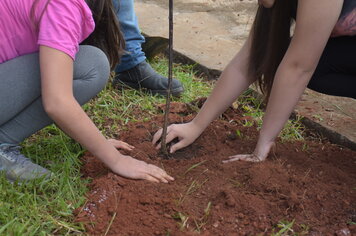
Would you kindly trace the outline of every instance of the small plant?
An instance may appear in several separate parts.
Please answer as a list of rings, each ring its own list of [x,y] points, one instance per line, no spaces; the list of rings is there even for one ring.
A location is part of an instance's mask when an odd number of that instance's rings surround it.
[[[323,121],[324,120],[321,116],[320,114],[316,114],[312,116],[313,118],[318,120],[319,121]]]
[[[196,226],[196,232],[197,230],[200,234],[201,229],[206,225],[210,214],[211,208],[211,202],[208,202],[208,203],[205,209],[204,210],[204,215],[198,220],[194,220],[194,222]]]
[[[280,221],[277,225],[277,226],[280,230],[275,234],[272,235],[274,236],[282,236],[289,235],[290,233],[294,234],[294,230],[292,228],[294,224],[295,220],[291,221],[293,222],[284,221]]]
[[[243,124],[241,124],[245,127],[252,127],[254,124],[254,122],[250,120],[247,120],[245,119]]]
[[[304,143],[302,149],[302,151],[307,152],[309,148],[308,144],[306,143]]]
[[[242,134],[240,130],[236,130],[236,134],[238,138],[239,137],[241,140],[243,137],[243,132]]]
[[[197,180],[193,180],[192,182],[186,191],[184,195],[182,195],[178,201],[178,205],[181,205],[184,201],[188,195],[190,195],[202,187],[208,180],[209,179],[205,179],[202,183],[199,183]]]
[[[239,188],[243,186],[244,185],[237,180],[231,179],[229,179],[229,182],[235,187]]]
[[[206,160],[204,160],[198,163],[193,165],[185,171],[183,175],[185,175],[192,170],[196,168],[206,162]]]
[[[178,223],[180,227],[180,230],[182,230],[188,227],[188,224],[189,216],[185,215],[184,213],[178,212],[172,216],[173,218],[174,219],[179,221]]]

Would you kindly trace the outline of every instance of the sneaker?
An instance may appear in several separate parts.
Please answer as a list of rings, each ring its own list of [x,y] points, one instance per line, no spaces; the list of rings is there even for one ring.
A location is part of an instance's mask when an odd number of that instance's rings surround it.
[[[18,180],[20,182],[27,180],[30,180],[43,177],[48,178],[51,176],[51,172],[44,168],[38,165],[33,163],[27,158],[19,152],[20,147],[18,146],[6,144],[0,144],[0,171],[5,173],[7,180],[14,181]]]
[[[165,77],[157,73],[150,65],[150,64],[144,61],[132,68],[126,71],[118,73],[115,77],[113,82],[114,86],[119,87],[123,87],[127,86],[135,89],[143,89],[153,94],[166,95],[168,86],[168,78]],[[184,90],[182,85],[179,80],[174,79],[172,80],[171,93],[172,95],[178,97]]]

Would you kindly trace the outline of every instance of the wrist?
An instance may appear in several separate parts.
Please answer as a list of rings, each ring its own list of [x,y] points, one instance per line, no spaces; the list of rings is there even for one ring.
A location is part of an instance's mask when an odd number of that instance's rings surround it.
[[[195,119],[197,118],[195,118],[190,122],[189,123],[193,128],[195,130],[199,133],[199,135],[204,131],[207,126],[208,125],[204,125],[200,122]]]
[[[255,149],[253,153],[259,160],[265,160],[267,157],[270,151],[274,145],[276,143],[272,140],[263,140],[259,139]]]
[[[99,149],[97,153],[92,153],[96,156],[107,166],[110,168],[118,163],[123,156],[111,143],[108,142],[103,145],[101,145],[100,151]]]

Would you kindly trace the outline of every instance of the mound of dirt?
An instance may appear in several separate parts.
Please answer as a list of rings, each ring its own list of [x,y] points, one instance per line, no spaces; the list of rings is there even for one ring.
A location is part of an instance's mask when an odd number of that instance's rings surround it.
[[[128,180],[112,173],[98,160],[88,153],[83,158],[83,175],[92,179],[86,204],[76,211],[77,221],[84,222],[88,233],[94,235],[130,235],[134,236],[171,235],[243,235],[270,234],[285,228],[285,232],[315,235],[323,234],[349,235],[356,234],[356,227],[350,222],[356,222],[356,152],[325,142],[308,142],[278,143],[276,151],[263,163],[234,162],[229,164],[222,164],[222,160],[231,155],[252,152],[258,135],[255,127],[243,127],[240,121],[244,119],[238,111],[230,108],[224,116],[229,118],[214,121],[194,144],[176,153],[169,159],[163,159],[151,144],[152,136],[162,123],[162,116],[151,121],[128,124],[128,131],[121,133],[119,138],[137,147],[129,154],[135,158],[159,165],[177,180],[169,184],[156,184],[145,181]],[[181,114],[181,108],[178,113],[170,114],[171,123],[188,122],[194,115]]]

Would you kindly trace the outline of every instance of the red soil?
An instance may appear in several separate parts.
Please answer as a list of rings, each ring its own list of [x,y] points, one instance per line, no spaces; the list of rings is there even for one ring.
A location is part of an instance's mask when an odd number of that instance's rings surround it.
[[[162,123],[162,116],[153,121],[128,124],[128,131],[119,134],[121,139],[133,145],[137,148],[129,154],[134,157],[162,167],[171,175],[175,177],[175,181],[169,184],[156,184],[145,181],[128,180],[112,173],[99,161],[88,153],[84,157],[83,175],[92,179],[87,203],[76,212],[78,221],[84,222],[88,233],[92,235],[157,235],[255,235],[259,234],[266,235],[279,231],[278,222],[294,222],[293,231],[310,235],[356,235],[356,227],[349,222],[356,222],[356,152],[325,142],[308,142],[278,143],[276,151],[264,162],[258,163],[235,162],[228,164],[222,164],[222,160],[231,155],[252,152],[258,135],[255,127],[247,128],[240,125],[242,116],[231,108],[225,115],[228,119],[214,121],[194,144],[176,153],[168,160],[160,158],[158,153],[151,144],[152,135]],[[171,114],[170,121],[178,123],[190,120],[193,115]],[[236,130],[240,130],[243,136],[236,135]],[[185,109],[178,109],[181,113]],[[197,163],[201,164],[192,168]]]

